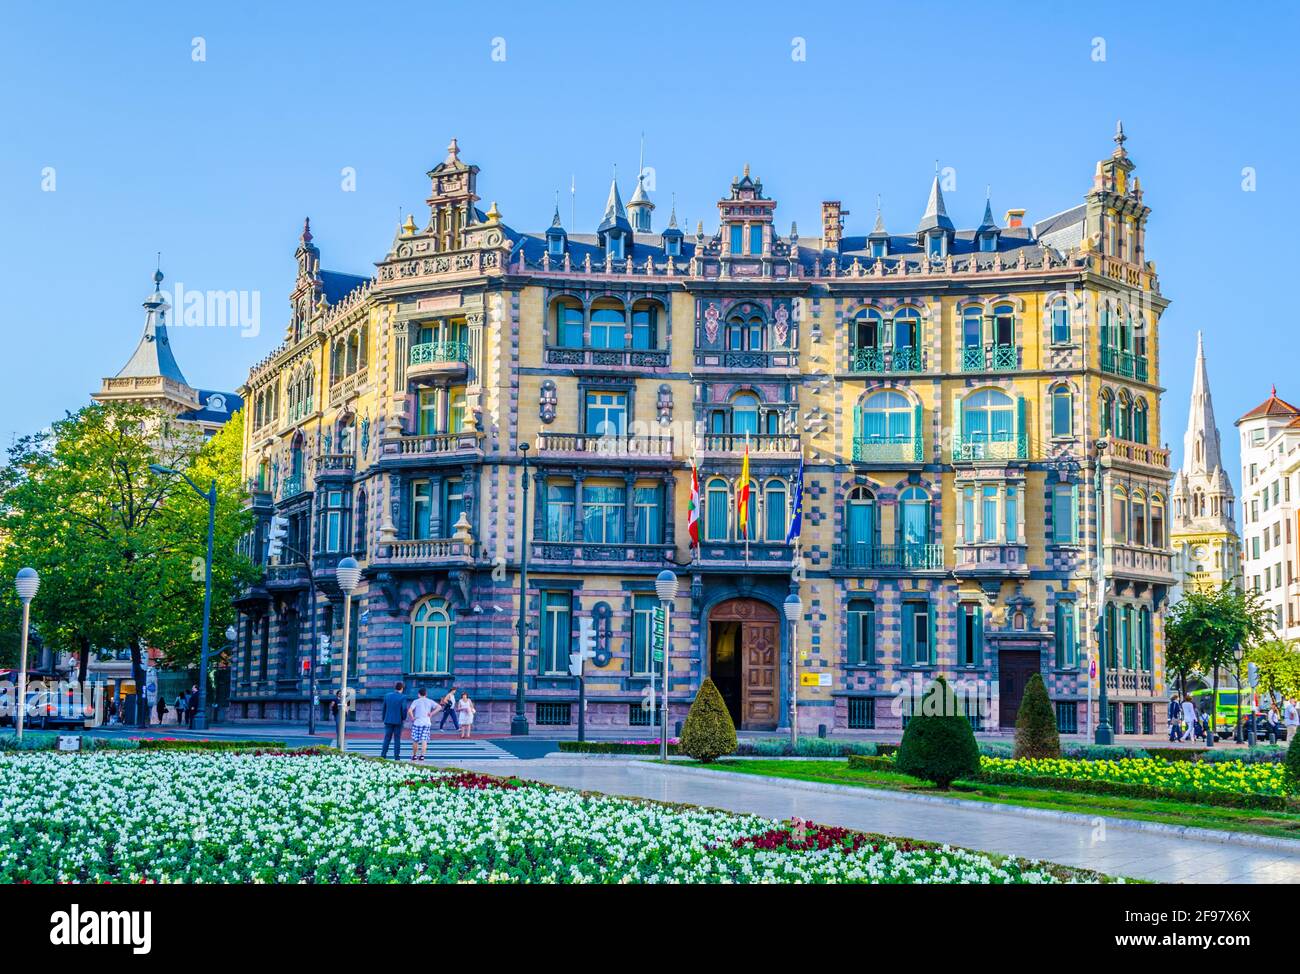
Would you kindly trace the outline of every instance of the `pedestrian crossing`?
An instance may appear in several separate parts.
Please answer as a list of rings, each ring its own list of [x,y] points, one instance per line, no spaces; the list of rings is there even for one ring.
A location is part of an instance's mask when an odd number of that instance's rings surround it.
[[[427,762],[470,762],[513,758],[511,754],[488,740],[450,738],[442,739],[434,736],[429,739],[426,755]],[[348,752],[371,756],[381,756],[382,740],[372,739],[368,740],[348,740],[347,747]],[[410,738],[403,738],[401,745],[402,761],[409,761],[412,754]],[[392,756],[391,744],[388,752]]]

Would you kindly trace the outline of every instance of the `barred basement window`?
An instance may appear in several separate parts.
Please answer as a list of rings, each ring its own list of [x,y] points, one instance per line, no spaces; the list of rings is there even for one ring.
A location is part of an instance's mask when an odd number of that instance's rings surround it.
[[[1153,709],[1151,704],[1141,704],[1142,716],[1142,733],[1146,735],[1153,734],[1154,730],[1153,721]]]
[[[875,729],[875,698],[860,698],[848,698],[848,729]]]
[[[661,711],[657,708],[653,710],[644,707],[639,703],[629,704],[629,726],[636,727],[661,727]]]
[[[1130,734],[1134,734],[1138,733],[1137,718],[1137,703],[1124,703],[1123,707],[1124,719],[1124,732]]]
[[[1078,732],[1077,715],[1077,705],[1071,701],[1059,701],[1055,703],[1056,713],[1057,729],[1059,733],[1073,734]]]
[[[571,710],[572,706],[570,703],[540,702],[536,705],[536,724],[540,726],[568,726],[571,722]]]

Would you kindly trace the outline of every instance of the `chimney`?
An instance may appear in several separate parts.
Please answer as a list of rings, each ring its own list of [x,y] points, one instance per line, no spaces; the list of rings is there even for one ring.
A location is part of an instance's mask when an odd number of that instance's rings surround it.
[[[1026,211],[1025,209],[1008,209],[1005,215],[1005,222],[1006,228],[1017,228],[1022,226]]]
[[[822,224],[823,232],[822,245],[824,249],[840,252],[841,248],[844,217],[850,214],[848,210],[842,210],[840,201],[823,201],[822,206]]]

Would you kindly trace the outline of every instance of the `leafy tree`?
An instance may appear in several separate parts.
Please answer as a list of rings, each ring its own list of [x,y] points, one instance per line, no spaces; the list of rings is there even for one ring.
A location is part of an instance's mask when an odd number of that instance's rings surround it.
[[[1245,656],[1248,663],[1255,663],[1259,676],[1258,688],[1261,693],[1271,697],[1295,698],[1300,696],[1300,652],[1294,642],[1285,640],[1269,640],[1249,649]]]
[[[980,769],[979,752],[971,725],[967,717],[958,713],[955,697],[941,675],[925,692],[919,705],[920,712],[911,714],[896,756],[896,766],[900,772],[934,782],[940,788],[947,789],[953,780],[977,775]]]
[[[1060,743],[1055,714],[1044,682],[1040,673],[1034,673],[1027,682],[1017,716],[1014,749],[1014,758],[1056,758],[1060,756]]]
[[[724,701],[712,680],[705,677],[691,706],[684,724],[680,743],[682,751],[699,761],[709,763],[736,750],[737,740],[734,723]]]
[[[1167,681],[1172,684],[1176,682],[1180,688],[1179,697],[1185,697],[1188,691],[1188,682],[1190,675],[1198,670],[1200,655],[1199,646],[1193,641],[1184,641],[1176,628],[1172,630],[1168,622],[1172,615],[1166,619],[1164,659],[1167,673]]]
[[[1284,761],[1284,779],[1285,789],[1288,794],[1295,795],[1300,794],[1300,745],[1296,744],[1300,738],[1300,734],[1292,734],[1287,749]]]
[[[1199,669],[1211,675],[1214,699],[1217,700],[1220,671],[1234,666],[1239,650],[1246,650],[1269,639],[1273,633],[1273,614],[1256,591],[1242,591],[1231,583],[1224,583],[1219,589],[1207,592],[1190,592],[1172,608],[1165,622],[1166,641],[1188,655]],[[1209,716],[1212,734],[1215,715],[1213,706]]]

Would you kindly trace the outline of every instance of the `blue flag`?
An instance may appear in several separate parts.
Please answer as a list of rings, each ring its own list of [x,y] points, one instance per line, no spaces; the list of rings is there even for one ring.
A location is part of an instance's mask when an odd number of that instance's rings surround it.
[[[802,523],[802,505],[804,485],[804,461],[801,455],[795,488],[792,513],[786,540],[787,545],[791,543],[800,536]]]

